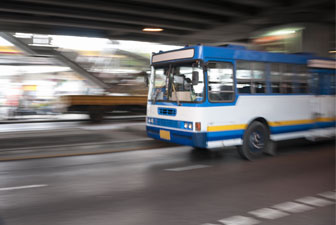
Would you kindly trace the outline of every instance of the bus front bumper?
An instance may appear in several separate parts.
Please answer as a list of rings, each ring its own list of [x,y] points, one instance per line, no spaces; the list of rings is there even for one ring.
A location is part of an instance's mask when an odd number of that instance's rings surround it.
[[[190,132],[161,128],[150,126],[146,126],[147,135],[152,138],[169,142],[196,147],[201,148],[206,148],[207,146],[207,135],[206,133],[198,132]]]

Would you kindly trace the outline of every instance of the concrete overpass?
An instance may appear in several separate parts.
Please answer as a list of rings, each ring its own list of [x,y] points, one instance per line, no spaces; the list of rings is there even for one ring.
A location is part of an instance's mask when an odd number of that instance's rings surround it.
[[[243,42],[247,40],[254,31],[273,26],[291,23],[311,23],[334,24],[335,10],[335,0],[298,0],[294,1],[286,0],[209,0],[205,1],[199,0],[126,0],[107,1],[103,0],[18,0],[2,0],[0,6],[0,30],[7,32],[22,32],[52,34],[59,34],[104,37],[112,39],[145,41],[177,44],[216,43],[236,41]],[[142,29],[148,27],[162,28],[163,32],[143,32]]]

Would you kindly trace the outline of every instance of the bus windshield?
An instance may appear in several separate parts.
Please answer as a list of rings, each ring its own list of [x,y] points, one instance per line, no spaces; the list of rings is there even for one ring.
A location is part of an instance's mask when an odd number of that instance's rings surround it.
[[[203,101],[204,95],[204,78],[203,69],[198,62],[191,62],[183,64],[171,64],[163,66],[156,66],[152,67],[152,71],[151,75],[149,91],[149,100],[154,102],[158,101],[175,102],[179,103],[182,102],[198,102]],[[199,75],[195,77],[195,73]],[[194,81],[193,78],[193,73],[194,75]]]

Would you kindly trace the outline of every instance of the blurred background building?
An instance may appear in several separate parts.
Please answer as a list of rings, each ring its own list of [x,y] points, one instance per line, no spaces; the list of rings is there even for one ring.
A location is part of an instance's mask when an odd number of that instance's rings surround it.
[[[57,102],[59,96],[70,95],[99,95],[104,93],[104,90],[98,85],[93,84],[80,74],[76,73],[70,68],[57,62],[49,57],[39,57],[29,56],[11,43],[0,37],[0,97],[1,117],[4,119],[12,119],[26,117],[30,118],[37,115],[55,115],[59,113]],[[147,95],[147,88],[145,82],[146,78],[150,72],[150,61],[151,51],[167,50],[180,47],[154,43],[131,41],[113,41],[102,38],[93,38],[69,36],[45,35],[41,35],[22,33],[16,33],[14,36],[19,39],[29,46],[36,46],[55,49],[70,60],[77,63],[83,68],[110,86],[110,92],[116,94]]]
[[[254,49],[264,51],[274,52],[291,53],[310,53],[325,57],[331,57],[335,58],[335,51],[333,50],[335,45],[335,35],[334,31],[333,26],[329,25],[312,23],[301,23],[299,24],[291,24],[278,26],[260,30],[255,32],[251,36],[251,43]]]

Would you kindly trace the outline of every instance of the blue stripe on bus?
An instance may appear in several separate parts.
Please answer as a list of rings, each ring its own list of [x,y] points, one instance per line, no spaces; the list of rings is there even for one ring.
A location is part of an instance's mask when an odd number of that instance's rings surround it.
[[[230,131],[224,131],[208,132],[207,135],[207,141],[211,141],[224,140],[238,138],[242,138],[244,131],[245,130],[232,130]]]
[[[279,126],[275,126],[277,127],[271,126],[270,129],[271,133],[274,134],[287,133],[292,132],[303,131],[308,130],[314,128],[314,124],[299,124],[301,125],[297,125]]]
[[[317,128],[322,128],[335,127],[336,125],[336,121],[333,121],[329,122],[319,122],[315,123]]]
[[[335,127],[336,124],[334,120],[333,122],[319,122],[307,124],[294,125],[282,126],[271,126],[270,129],[271,133],[274,134],[287,133],[291,132],[304,131],[312,129],[322,128]]]

